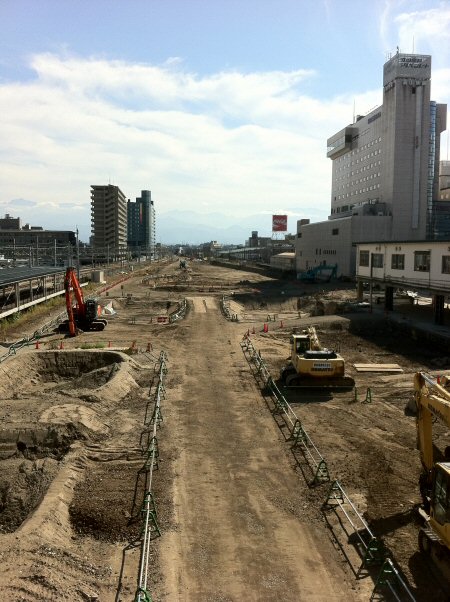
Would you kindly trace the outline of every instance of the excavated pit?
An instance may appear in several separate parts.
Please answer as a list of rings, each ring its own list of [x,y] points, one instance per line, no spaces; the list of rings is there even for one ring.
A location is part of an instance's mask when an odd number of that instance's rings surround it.
[[[0,533],[14,532],[36,510],[59,471],[62,461],[71,448],[73,441],[99,441],[108,435],[108,428],[104,421],[103,413],[92,407],[92,401],[101,402],[109,396],[113,399],[122,398],[122,389],[127,390],[133,383],[127,371],[123,379],[114,379],[124,362],[129,362],[129,358],[119,353],[113,352],[75,350],[42,352],[22,354],[0,368]]]
[[[29,426],[21,428],[8,428],[0,430],[0,533],[14,532],[36,508],[43,498],[49,486],[57,474],[60,462],[70,448],[72,442],[82,436],[73,425],[52,425],[33,428]]]

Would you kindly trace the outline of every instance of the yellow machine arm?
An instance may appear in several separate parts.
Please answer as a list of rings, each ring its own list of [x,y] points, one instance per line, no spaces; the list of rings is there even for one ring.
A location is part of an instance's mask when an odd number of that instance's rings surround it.
[[[414,381],[415,395],[418,413],[417,420],[418,448],[420,452],[422,464],[427,471],[431,471],[434,465],[433,456],[432,427],[433,417],[436,417],[450,428],[450,392],[445,386],[436,383],[434,379],[423,373],[420,372],[415,374]]]
[[[307,328],[307,333],[310,337],[310,340],[311,350],[320,350],[323,348],[322,347],[318,338],[317,333],[314,326],[312,326]]]

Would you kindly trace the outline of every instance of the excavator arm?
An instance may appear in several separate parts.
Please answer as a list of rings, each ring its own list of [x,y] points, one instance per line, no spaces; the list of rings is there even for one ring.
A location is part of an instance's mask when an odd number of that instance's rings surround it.
[[[427,472],[431,471],[434,465],[433,452],[432,430],[433,418],[437,418],[450,428],[450,393],[446,388],[435,382],[435,380],[423,373],[416,373],[414,380],[415,395],[418,414],[417,417],[417,427],[418,447],[420,454],[423,467]]]
[[[66,306],[68,317],[69,332],[71,336],[75,336],[77,330],[72,302],[72,289],[74,291],[78,309],[80,306],[80,297],[83,304],[83,299],[80,287],[74,273],[74,268],[68,267],[66,271],[64,282]],[[73,286],[75,281],[77,286]]]

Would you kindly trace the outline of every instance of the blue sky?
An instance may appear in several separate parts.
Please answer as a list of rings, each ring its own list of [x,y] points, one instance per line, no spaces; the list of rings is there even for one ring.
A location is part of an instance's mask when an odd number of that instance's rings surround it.
[[[133,200],[144,189],[151,189],[158,214],[175,210],[227,215],[227,223],[253,215],[267,215],[267,233],[272,213],[289,213],[289,229],[295,232],[296,218],[308,217],[315,221],[327,218],[330,205],[331,161],[326,159],[326,139],[353,120],[353,104],[362,115],[381,103],[382,66],[390,52],[414,52],[433,55],[432,98],[450,104],[450,1],[418,0],[258,0],[1,0],[0,5],[0,94],[1,136],[0,213],[9,213],[35,225],[74,229],[76,223],[85,241],[90,231],[89,185],[112,182]],[[447,136],[442,139],[446,157]]]

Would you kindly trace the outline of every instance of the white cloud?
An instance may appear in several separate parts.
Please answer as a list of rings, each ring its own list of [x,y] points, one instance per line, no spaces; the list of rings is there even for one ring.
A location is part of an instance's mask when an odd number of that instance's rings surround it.
[[[431,54],[433,58],[434,67],[441,68],[447,64],[450,48],[450,5],[448,1],[430,0],[385,0],[380,16],[379,32],[384,52],[393,53],[399,47],[400,52],[408,53]]]
[[[401,13],[395,17],[395,22],[398,27],[398,34],[400,50],[404,52],[408,52],[412,51],[413,44],[416,53],[432,54],[435,58],[438,64],[443,60],[447,60],[450,53],[450,7],[447,3],[443,3],[438,7],[427,10]]]
[[[314,207],[326,217],[329,211],[331,163],[325,156],[326,138],[351,121],[354,97],[319,100],[306,95],[302,89],[305,81],[316,74],[305,70],[255,73],[223,72],[201,77],[183,70],[178,60],[170,60],[159,66],[42,54],[33,57],[31,64],[37,76],[27,83],[5,83],[0,86],[0,112],[8,118],[2,133],[1,157],[3,176],[0,191],[0,204],[11,207],[10,199],[18,197],[31,199],[38,205],[31,217],[21,214],[22,219],[47,225],[47,211],[68,223],[71,212],[78,223],[83,219],[87,228],[90,220],[90,185],[110,182],[119,186],[131,199],[147,188],[152,190],[157,210],[219,208],[224,213],[242,215],[288,207]],[[371,92],[357,98],[357,112],[366,112],[380,101],[379,94]]]

